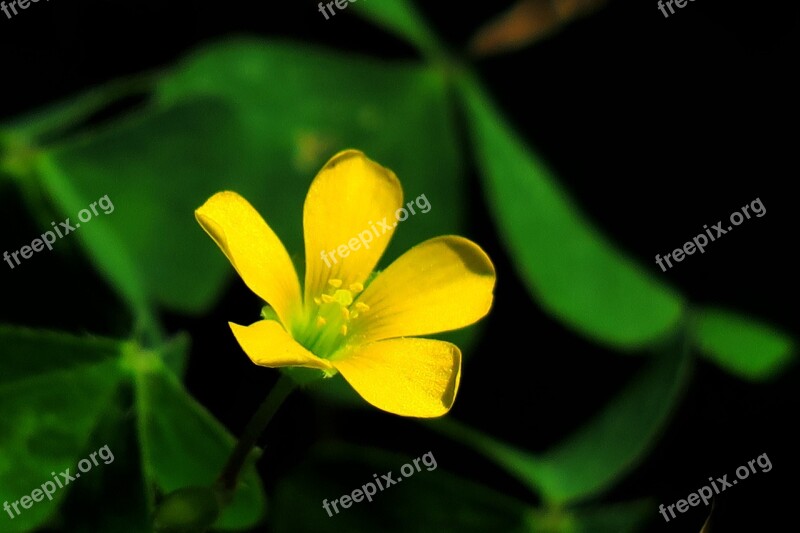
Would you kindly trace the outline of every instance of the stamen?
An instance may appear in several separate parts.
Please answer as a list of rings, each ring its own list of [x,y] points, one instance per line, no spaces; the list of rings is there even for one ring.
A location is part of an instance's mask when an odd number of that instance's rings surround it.
[[[357,293],[363,291],[364,287],[362,283],[351,283],[349,287],[352,292]]]
[[[340,279],[333,278],[328,280],[323,293],[313,298],[317,307],[309,310],[313,314],[309,317],[304,335],[303,345],[313,352],[325,357],[335,352],[346,340],[348,333],[352,330],[351,321],[370,309],[369,305],[361,302],[355,303],[356,294],[364,290],[364,285],[360,283],[349,284],[349,290],[344,288],[344,282]]]

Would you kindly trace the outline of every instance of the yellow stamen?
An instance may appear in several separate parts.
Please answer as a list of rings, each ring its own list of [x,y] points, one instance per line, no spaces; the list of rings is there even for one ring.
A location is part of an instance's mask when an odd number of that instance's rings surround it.
[[[318,316],[316,320],[316,323],[317,327],[322,327],[326,325],[327,324],[327,320],[323,317],[322,316]]]
[[[358,311],[363,311],[365,312],[369,310],[369,306],[366,304],[362,302],[357,302],[355,305],[356,309],[360,310]]]
[[[341,334],[346,337],[348,329],[347,326],[347,325],[342,325],[341,330]]]
[[[325,294],[321,295],[322,302],[326,303],[330,303],[334,301],[334,298],[330,295]]]
[[[364,287],[362,283],[351,283],[349,287],[352,292],[357,293],[363,291]]]
[[[341,287],[343,282],[339,279],[329,279],[328,282],[332,287],[337,288],[337,289]]]

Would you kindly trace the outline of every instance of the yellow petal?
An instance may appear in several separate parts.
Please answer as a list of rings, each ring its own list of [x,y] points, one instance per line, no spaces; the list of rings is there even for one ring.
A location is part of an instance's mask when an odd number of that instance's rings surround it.
[[[456,236],[444,236],[428,240],[409,250],[376,277],[356,301],[368,305],[368,310],[360,313],[358,320],[351,324],[351,338],[365,343],[389,338],[424,335],[461,328],[471,324],[483,317],[491,307],[496,276],[492,261],[478,245],[467,239]]]
[[[338,359],[332,360],[333,365],[359,394],[372,405],[386,411],[403,416],[426,418],[438,417],[447,413],[453,404],[460,383],[461,361],[461,352],[455,345],[441,341],[426,339],[393,339],[360,346]]]
[[[235,192],[226,191],[215,194],[205,204],[195,211],[196,219],[222,250],[247,286],[257,295],[273,307],[283,324],[289,324],[289,318],[300,309],[300,287],[296,271],[286,250],[280,240],[252,206],[242,197]]]
[[[341,280],[343,287],[364,282],[374,268],[389,242],[396,225],[395,213],[402,205],[403,197],[400,183],[393,172],[372,161],[359,151],[349,150],[339,153],[329,160],[312,182],[305,201],[304,212],[304,224],[306,263],[305,301],[309,303],[325,290],[329,279]]]
[[[249,326],[243,326],[232,323],[228,323],[237,341],[245,352],[255,364],[267,367],[295,366],[328,370],[334,369],[331,363],[316,356],[298,343],[290,336],[278,322],[264,319]]]

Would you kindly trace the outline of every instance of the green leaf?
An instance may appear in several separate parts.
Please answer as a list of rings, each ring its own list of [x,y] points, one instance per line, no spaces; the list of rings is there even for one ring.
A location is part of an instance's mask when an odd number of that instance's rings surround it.
[[[645,272],[621,253],[587,221],[566,195],[540,157],[526,147],[505,122],[476,81],[464,77],[459,84],[482,177],[486,185],[493,213],[516,266],[534,298],[550,313],[587,336],[619,348],[628,349],[662,338],[675,327],[682,313],[683,303],[679,295]]]
[[[76,230],[99,268],[136,309],[155,303],[185,312],[203,311],[217,298],[230,269],[195,221],[193,213],[208,197],[219,190],[231,188],[256,196],[257,171],[248,160],[236,156],[243,141],[240,125],[233,113],[224,103],[210,99],[198,99],[126,119],[53,149],[41,158],[40,171],[43,182],[64,213],[75,223],[80,211],[107,194],[113,209],[104,210]]]
[[[698,311],[695,315],[694,335],[695,341],[705,357],[715,362],[728,371],[742,378],[754,380],[762,380],[774,376],[787,366],[794,358],[795,345],[791,338],[769,326],[738,314],[718,308],[706,308]]]
[[[0,502],[16,502],[67,468],[75,475],[77,462],[107,444],[115,459],[107,465],[102,463],[54,494],[52,501],[46,499],[23,511],[1,529],[8,533],[30,531],[54,519],[66,496],[70,501],[99,503],[110,490],[127,502],[122,508],[111,502],[105,507],[118,509],[114,516],[80,517],[66,510],[61,518],[75,531],[119,530],[135,531],[135,525],[150,519],[153,484],[164,491],[196,483],[213,482],[233,445],[233,438],[184,391],[173,372],[185,356],[186,338],[181,336],[156,350],[147,351],[130,342],[71,335],[0,325],[0,344],[5,348],[0,363],[0,492]],[[264,512],[264,494],[254,468],[247,469],[233,502],[216,525],[221,529],[241,529],[254,524]],[[167,367],[169,359],[174,362],[172,369]],[[139,426],[129,426],[134,418]],[[132,413],[132,402],[139,410]],[[117,487],[124,478],[124,488]]]
[[[184,312],[201,312],[214,302],[233,269],[194,221],[193,211],[215,192],[227,189],[236,190],[254,204],[279,234],[300,264],[302,247],[302,207],[308,185],[320,166],[337,151],[354,145],[399,174],[409,201],[425,195],[432,207],[428,213],[419,212],[403,223],[386,257],[391,258],[425,238],[457,231],[464,217],[461,171],[444,77],[438,71],[414,64],[398,65],[332,54],[306,46],[250,40],[236,40],[209,47],[191,58],[158,88],[159,106],[38,153],[36,160],[40,180],[53,201],[74,224],[80,211],[107,194],[116,209],[108,214],[100,213],[76,231],[102,273],[134,309],[142,322],[155,327],[149,307],[156,303]]]
[[[116,358],[123,351],[124,344],[86,338],[81,339],[64,335],[0,326],[0,342],[4,350],[0,378],[0,447],[4,452],[0,457],[0,501],[16,502],[53,479],[52,471],[57,475],[69,468],[72,476],[76,473],[78,461],[84,458],[91,435],[121,378],[120,370]],[[21,514],[4,522],[3,531],[9,533],[29,531],[46,522],[75,483],[86,483],[91,471],[53,494],[52,498],[37,502],[28,510],[18,506]]]
[[[0,324],[0,343],[3,347],[3,355],[0,359],[0,387],[10,385],[21,380],[47,376],[48,374],[67,373],[101,365],[118,358],[126,343],[103,338],[87,337],[78,337],[62,333]]]
[[[220,423],[215,419],[185,391],[174,375],[158,365],[143,364],[136,373],[137,404],[140,420],[140,438],[148,476],[165,494],[189,486],[212,486],[236,442]],[[254,526],[261,520],[265,509],[265,498],[262,486],[254,467],[250,465],[244,472],[232,503],[225,508],[215,527],[219,529],[242,529]]]
[[[415,45],[421,53],[433,58],[442,56],[442,47],[438,40],[416,8],[410,0],[384,0],[379,2],[364,1],[356,4],[357,12],[389,31]]]
[[[182,380],[185,374],[188,361],[188,355],[190,348],[191,340],[189,334],[182,332],[175,336],[160,349],[161,357],[166,367],[173,372],[175,376]]]
[[[432,451],[436,464],[432,471],[419,459],[420,470],[406,479],[399,473],[406,463],[413,467],[413,459],[383,451],[342,444],[329,444],[315,448],[302,465],[293,469],[288,478],[281,480],[276,489],[272,527],[277,533],[298,531],[331,532],[417,531],[502,532],[523,531],[525,507],[522,503],[493,490],[447,473],[448,465]],[[338,515],[329,504],[331,516],[323,509],[323,500],[330,502],[356,490],[371,482],[390,471],[394,480],[400,478],[403,482],[376,491],[371,501],[354,502],[348,509],[337,506]],[[434,466],[429,456],[427,464]],[[420,451],[420,457],[429,451]]]
[[[136,418],[130,415],[130,387],[121,387],[116,396],[106,407],[106,411],[92,437],[84,457],[106,445],[113,453],[113,461],[107,465],[103,462],[91,472],[91,477],[82,479],[68,495],[62,506],[61,512],[60,529],[72,533],[91,533],[102,532],[125,533],[139,533],[152,530],[152,510],[143,474],[143,466],[136,431]],[[94,508],[94,513],[85,511]]]
[[[246,142],[237,148],[236,156],[248,159],[262,171],[258,188],[269,193],[264,197],[242,191],[277,233],[299,266],[303,262],[302,211],[307,189],[317,171],[335,153],[346,148],[358,148],[379,163],[397,172],[408,203],[424,194],[431,206],[427,214],[419,211],[398,226],[383,264],[424,239],[447,233],[457,233],[465,219],[465,196],[452,113],[448,101],[444,77],[437,70],[415,64],[388,63],[332,53],[305,44],[243,39],[220,42],[195,53],[160,85],[159,98],[165,107],[188,98],[210,96],[224,100],[235,109],[246,131]],[[220,264],[225,260],[211,242]]]
[[[502,442],[448,419],[444,419],[429,423],[430,427],[447,434],[481,452],[553,504],[572,503],[598,494],[609,487],[642,459],[666,424],[681,396],[688,378],[689,356],[688,346],[656,356],[640,374],[590,422],[554,448],[542,454],[533,454]]]

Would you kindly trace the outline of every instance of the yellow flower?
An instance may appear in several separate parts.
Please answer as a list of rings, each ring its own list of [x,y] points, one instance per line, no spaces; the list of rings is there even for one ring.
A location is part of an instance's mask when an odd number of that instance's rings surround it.
[[[230,191],[217,193],[194,213],[201,226],[220,247],[248,287],[274,309],[274,319],[261,320],[249,326],[229,324],[239,344],[255,364],[267,367],[297,366],[322,370],[329,377],[339,372],[366,401],[383,410],[403,416],[432,417],[444,415],[453,404],[460,382],[461,353],[457,346],[443,341],[410,337],[458,329],[474,323],[488,313],[492,303],[496,272],[488,256],[473,242],[458,236],[439,236],[415,246],[374,277],[370,277],[390,239],[397,211],[404,206],[401,186],[395,174],[352,149],[333,156],[312,182],[303,209],[306,266],[304,292],[287,250],[273,231],[245,199]],[[374,237],[367,243],[366,232]]]

